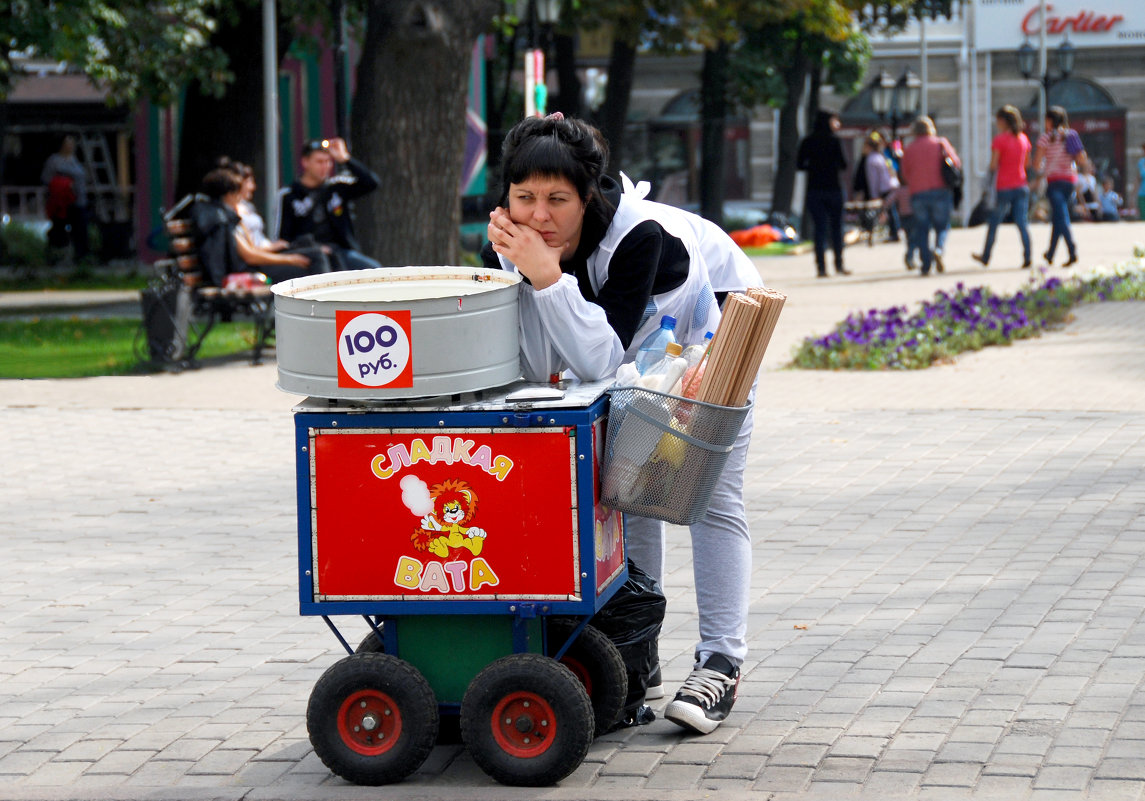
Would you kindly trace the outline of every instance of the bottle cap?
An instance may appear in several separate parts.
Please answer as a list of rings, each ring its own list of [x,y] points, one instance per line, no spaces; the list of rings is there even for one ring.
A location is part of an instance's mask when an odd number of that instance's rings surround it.
[[[666,354],[671,357],[676,357],[681,355],[683,349],[680,344],[674,342],[666,344]]]
[[[713,339],[714,335],[713,332],[709,331],[705,333],[704,340],[707,341]]]
[[[661,327],[666,327],[674,329],[677,323],[676,318],[670,315],[663,315],[661,321]]]

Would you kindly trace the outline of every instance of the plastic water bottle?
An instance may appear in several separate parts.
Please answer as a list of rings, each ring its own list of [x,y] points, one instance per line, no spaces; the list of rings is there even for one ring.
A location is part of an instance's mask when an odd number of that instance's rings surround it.
[[[675,318],[669,315],[664,315],[661,320],[660,328],[648,336],[640,346],[635,359],[635,363],[638,370],[643,375],[651,365],[663,359],[667,344],[676,342],[674,331],[677,322]]]
[[[687,361],[689,367],[693,367],[699,363],[708,348],[713,337],[713,333],[709,331],[705,335],[703,342],[691,345],[684,349],[682,353],[683,358]]]
[[[664,356],[656,363],[650,366],[640,379],[640,385],[659,392],[668,393],[681,378],[688,365],[681,355],[682,349],[678,343],[673,342],[667,344]]]

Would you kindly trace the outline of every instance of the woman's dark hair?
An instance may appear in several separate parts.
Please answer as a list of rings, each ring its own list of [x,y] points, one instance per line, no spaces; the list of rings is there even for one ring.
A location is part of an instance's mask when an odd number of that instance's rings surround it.
[[[580,120],[554,114],[544,117],[530,117],[519,122],[507,134],[502,147],[502,182],[501,205],[507,207],[510,184],[520,183],[534,176],[567,178],[574,186],[581,201],[591,206],[606,203],[599,183],[608,165],[608,146],[601,133],[594,127]]]
[[[996,114],[996,118],[1002,121],[1014,136],[1017,136],[1021,131],[1023,123],[1020,112],[1014,105],[1006,104],[999,108]]]
[[[212,199],[218,200],[230,193],[241,190],[241,178],[231,169],[219,167],[208,172],[202,182],[202,192]]]
[[[218,158],[215,166],[218,168],[229,170],[237,175],[242,179],[249,177],[253,177],[253,168],[244,163],[233,160],[229,157],[224,155]]]
[[[837,115],[834,111],[826,110],[821,110],[817,112],[812,128],[812,133],[821,135],[832,134],[831,124],[832,120],[836,119]]]
[[[1068,126],[1068,115],[1065,109],[1060,106],[1050,106],[1046,112],[1046,118],[1051,124],[1053,131],[1064,131]]]

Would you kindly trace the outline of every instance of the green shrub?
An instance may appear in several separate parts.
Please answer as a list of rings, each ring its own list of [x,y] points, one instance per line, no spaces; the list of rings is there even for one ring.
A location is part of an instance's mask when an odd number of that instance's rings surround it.
[[[34,227],[18,222],[11,222],[0,227],[0,250],[2,266],[28,269],[44,267],[47,263],[47,252],[46,241]]]

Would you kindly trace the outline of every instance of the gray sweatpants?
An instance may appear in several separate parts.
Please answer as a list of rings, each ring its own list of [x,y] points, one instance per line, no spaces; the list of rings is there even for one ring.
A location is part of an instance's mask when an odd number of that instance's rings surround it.
[[[737,665],[742,663],[747,653],[746,635],[750,588],[752,550],[743,497],[744,473],[753,424],[753,415],[749,413],[740,430],[723,472],[714,489],[711,504],[703,519],[690,527],[694,579],[699,617],[700,640],[696,650],[698,660],[701,665],[712,653],[720,653]],[[665,554],[665,527],[663,522],[625,514],[624,523],[627,553],[634,563],[659,581],[663,580]]]

